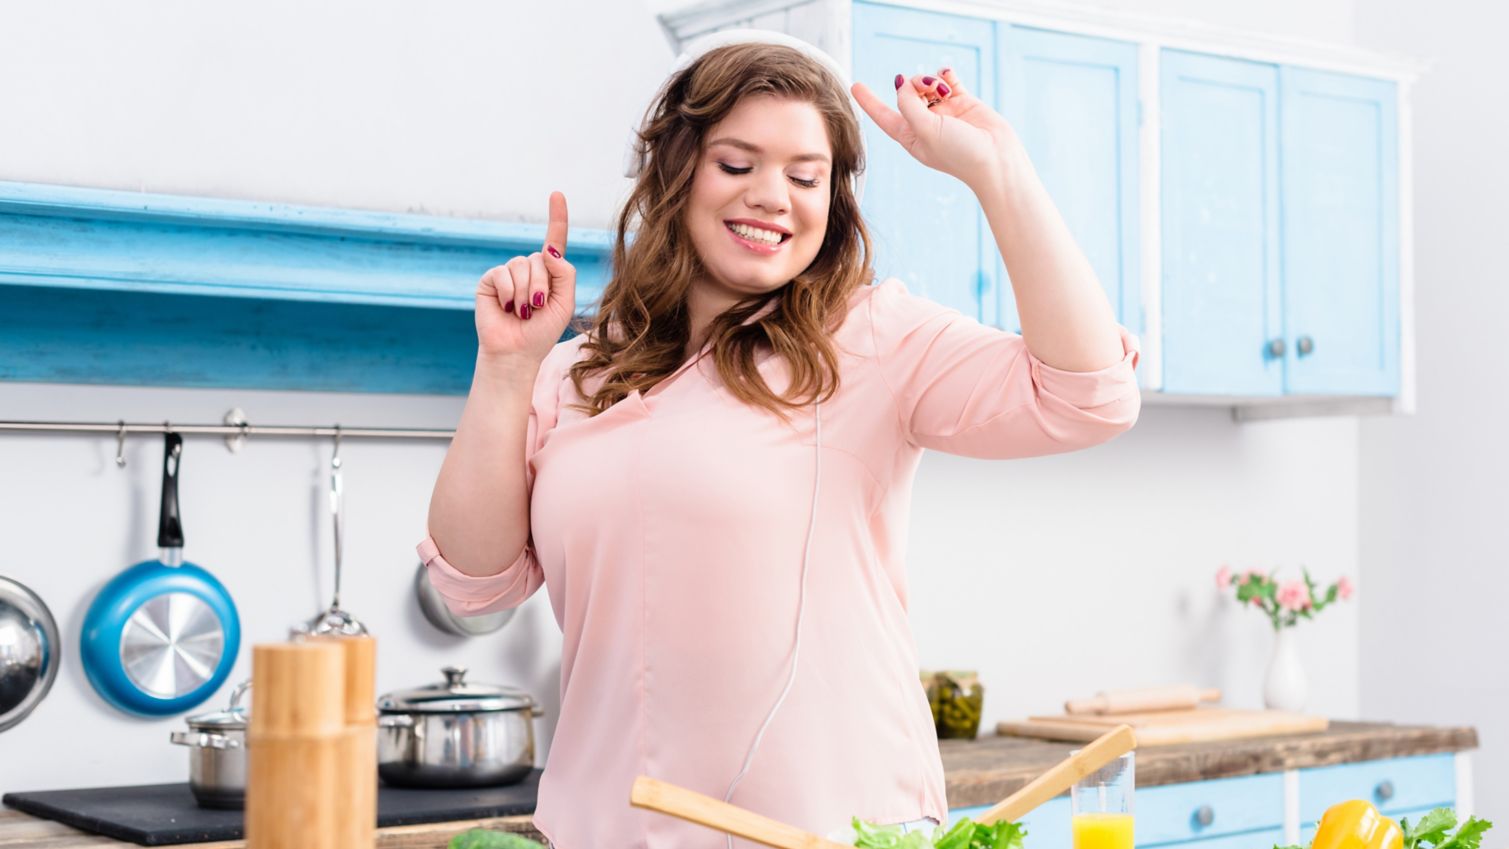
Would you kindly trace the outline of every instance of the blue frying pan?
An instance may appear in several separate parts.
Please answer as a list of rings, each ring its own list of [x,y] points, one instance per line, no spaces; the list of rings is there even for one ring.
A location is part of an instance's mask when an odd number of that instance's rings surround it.
[[[206,570],[182,559],[183,535],[179,509],[178,475],[183,439],[178,433],[166,433],[159,530],[160,559],[135,564],[108,582],[95,596],[85,616],[80,642],[83,667],[92,686],[105,700],[123,711],[148,716],[170,715],[194,708],[218,690],[229,675],[239,650],[240,628],[237,611],[226,588]]]

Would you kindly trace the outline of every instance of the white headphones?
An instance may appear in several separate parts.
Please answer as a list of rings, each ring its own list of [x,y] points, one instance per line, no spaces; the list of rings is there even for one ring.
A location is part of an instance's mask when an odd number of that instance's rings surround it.
[[[666,77],[673,76],[713,49],[736,43],[765,43],[783,45],[797,50],[823,65],[844,87],[851,111],[860,127],[859,140],[862,154],[865,149],[862,118],[862,111],[848,90],[850,83],[847,73],[834,57],[808,42],[777,31],[747,28],[739,28],[713,32],[698,36],[686,44]],[[631,129],[624,165],[625,177],[636,178],[644,166],[643,158],[636,148],[637,136]],[[864,181],[863,171],[852,175],[851,185],[856,204],[861,200]]]

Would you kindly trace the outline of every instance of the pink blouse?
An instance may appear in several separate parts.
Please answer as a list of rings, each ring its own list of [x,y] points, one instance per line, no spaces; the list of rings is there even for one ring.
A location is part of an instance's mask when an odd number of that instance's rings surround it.
[[[566,370],[581,356],[580,336],[557,345],[542,364],[533,393],[525,460],[531,492],[531,542],[515,562],[494,577],[468,577],[447,564],[431,537],[418,546],[432,582],[459,615],[516,607],[544,585],[563,635],[559,720],[542,780],[534,823],[560,849],[632,847],[721,849],[722,833],[628,805],[631,783],[641,773],[722,799],[788,675],[814,481],[814,416],[811,407],[793,412],[789,423],[739,401],[724,388],[710,359],[694,358],[646,393],[635,392],[594,418],[566,405],[577,398]],[[1064,452],[1100,443],[1133,426],[1140,408],[1137,338],[1121,329],[1125,357],[1101,371],[1078,373],[1051,368],[1031,355],[1020,336],[994,329],[914,295],[895,279],[856,291],[835,340],[840,350],[840,389],[821,409],[822,476],[811,548],[797,677],[731,802],[825,836],[858,816],[878,823],[947,818],[943,771],[908,619],[904,563],[911,487],[923,448],[996,460]],[[787,385],[782,361],[769,355],[757,366],[774,390]]]

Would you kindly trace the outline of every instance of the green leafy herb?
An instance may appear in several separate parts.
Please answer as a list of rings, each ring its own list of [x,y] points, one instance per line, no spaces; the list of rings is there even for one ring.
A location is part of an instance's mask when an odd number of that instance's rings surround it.
[[[963,817],[946,830],[941,826],[935,828],[932,838],[921,832],[904,833],[900,826],[880,826],[869,824],[856,817],[852,820],[855,833],[854,846],[858,849],[1023,849],[1023,841],[1026,831],[1021,825],[1004,821],[991,825],[975,822]]]
[[[546,849],[539,843],[516,834],[478,828],[474,828],[453,837],[447,845],[447,849]]]
[[[1480,849],[1482,835],[1493,825],[1490,821],[1471,816],[1457,828],[1457,816],[1451,808],[1438,807],[1423,815],[1417,824],[1411,825],[1407,818],[1400,819],[1400,827],[1404,836],[1403,849]],[[1456,828],[1456,834],[1450,833]]]

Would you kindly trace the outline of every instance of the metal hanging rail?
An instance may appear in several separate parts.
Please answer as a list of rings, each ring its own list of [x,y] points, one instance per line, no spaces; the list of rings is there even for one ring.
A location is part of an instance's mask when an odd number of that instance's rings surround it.
[[[0,431],[131,434],[152,433],[162,434],[171,432],[188,435],[221,435],[230,437],[272,436],[283,437],[306,436],[339,436],[343,438],[451,439],[455,430],[352,427],[341,426],[233,425],[179,424],[164,421],[157,424],[114,422],[76,422],[0,421]]]
[[[444,429],[350,427],[337,424],[326,426],[294,425],[253,425],[247,421],[244,412],[238,408],[227,412],[223,424],[175,424],[169,421],[158,423],[55,421],[34,421],[0,420],[0,432],[111,434],[117,438],[116,464],[123,467],[125,463],[123,450],[125,440],[129,434],[152,434],[219,435],[225,437],[228,450],[238,452],[248,437],[334,437],[337,452],[341,439],[452,439],[456,431]]]

